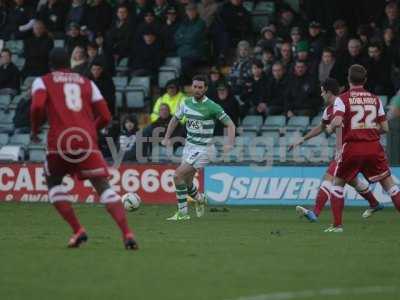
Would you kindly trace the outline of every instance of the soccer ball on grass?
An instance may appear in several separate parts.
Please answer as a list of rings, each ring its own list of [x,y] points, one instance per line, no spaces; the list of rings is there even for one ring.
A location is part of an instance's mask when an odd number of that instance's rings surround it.
[[[139,209],[141,203],[141,199],[138,194],[134,193],[127,193],[123,195],[121,200],[126,211],[134,211],[138,209]]]

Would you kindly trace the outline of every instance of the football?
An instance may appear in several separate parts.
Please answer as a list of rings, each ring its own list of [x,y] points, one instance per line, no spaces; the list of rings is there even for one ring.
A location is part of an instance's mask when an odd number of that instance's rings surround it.
[[[140,208],[141,200],[138,194],[134,193],[127,193],[123,195],[121,200],[122,200],[125,210],[130,211],[134,211]]]

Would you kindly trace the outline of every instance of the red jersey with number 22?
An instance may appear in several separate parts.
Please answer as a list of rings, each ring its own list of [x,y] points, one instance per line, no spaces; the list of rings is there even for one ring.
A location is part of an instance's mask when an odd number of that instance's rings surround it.
[[[105,101],[99,90],[93,82],[86,78],[76,73],[71,72],[67,70],[60,70],[48,74],[35,80],[32,85],[33,107],[35,107],[35,112],[32,118],[32,132],[37,133],[46,114],[50,126],[48,137],[48,151],[67,151],[70,149],[83,149],[89,151],[97,149],[97,130],[106,124],[98,124],[100,123],[106,123],[110,120],[110,115],[109,111],[104,109]]]
[[[386,118],[383,106],[379,98],[375,95],[367,91],[363,87],[359,86],[360,87],[354,87],[341,95],[335,100],[334,107],[334,115],[343,117],[343,143],[352,142],[367,142],[378,141],[380,140],[379,123],[383,122]]]

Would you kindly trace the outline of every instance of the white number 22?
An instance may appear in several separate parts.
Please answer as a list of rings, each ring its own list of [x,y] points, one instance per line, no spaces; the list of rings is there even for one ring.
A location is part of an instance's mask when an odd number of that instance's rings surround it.
[[[81,110],[82,108],[81,88],[78,84],[72,83],[65,83],[64,86],[64,93],[65,97],[66,105],[70,110],[77,112]]]
[[[376,122],[375,122],[377,115],[377,110],[376,106],[372,105],[364,105],[366,106],[358,105],[351,105],[351,112],[355,112],[356,114],[352,117],[351,122],[351,128],[354,129],[365,129],[376,128]],[[367,114],[364,122],[360,121],[364,118],[365,114]]]

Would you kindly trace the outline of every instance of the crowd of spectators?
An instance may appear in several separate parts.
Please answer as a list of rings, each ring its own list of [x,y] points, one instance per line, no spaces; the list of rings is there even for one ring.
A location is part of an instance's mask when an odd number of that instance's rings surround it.
[[[357,7],[335,5],[330,1],[300,0],[300,11],[296,11],[283,0],[273,0],[274,11],[265,17],[258,30],[253,22],[251,10],[264,1],[220,0],[50,0],[0,0],[0,35],[2,49],[0,59],[0,93],[14,96],[19,93],[21,81],[28,76],[40,76],[49,71],[48,56],[56,41],[62,39],[71,56],[71,68],[93,80],[104,95],[112,112],[117,112],[115,104],[115,87],[111,76],[117,75],[117,65],[124,59],[128,60],[127,69],[122,76],[150,76],[153,87],[157,82],[157,74],[166,57],[179,56],[182,63],[182,77],[168,83],[161,93],[151,94],[154,100],[149,110],[149,123],[144,126],[145,136],[149,136],[156,127],[165,127],[169,120],[184,97],[183,86],[195,72],[208,72],[211,81],[206,95],[221,105],[237,125],[243,117],[249,114],[263,115],[284,115],[288,118],[298,115],[315,116],[322,110],[323,102],[320,96],[319,83],[329,77],[337,78],[343,91],[346,87],[348,67],[353,64],[360,64],[366,67],[368,72],[367,89],[379,95],[393,96],[400,87],[400,18],[398,2],[371,0],[364,16]],[[130,115],[117,115],[123,133],[118,140],[125,147],[131,149],[138,126],[138,117]],[[14,54],[4,46],[7,40],[23,40],[22,56],[26,61],[19,70],[12,60]],[[19,108],[23,112],[29,99],[25,99]],[[179,127],[176,135],[184,135],[184,129]],[[352,19],[345,11],[357,12]],[[222,134],[222,127],[217,125],[216,134]],[[23,132],[30,125],[22,123]]]

